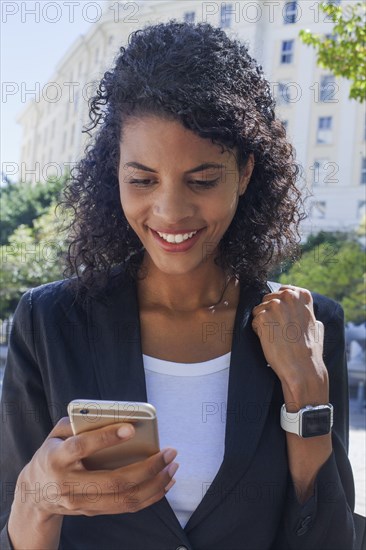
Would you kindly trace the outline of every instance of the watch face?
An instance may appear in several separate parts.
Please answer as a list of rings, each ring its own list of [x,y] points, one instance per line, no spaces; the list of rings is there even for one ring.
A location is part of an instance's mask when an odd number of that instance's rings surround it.
[[[311,411],[304,411],[302,415],[302,437],[312,437],[317,436],[324,435],[329,433],[331,428],[331,412],[329,408],[325,408]]]

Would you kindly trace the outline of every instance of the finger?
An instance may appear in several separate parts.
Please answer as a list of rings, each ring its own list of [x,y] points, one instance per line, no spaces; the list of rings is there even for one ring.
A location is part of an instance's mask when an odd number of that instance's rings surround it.
[[[113,470],[113,482],[122,484],[126,482],[126,480],[132,480],[136,484],[141,484],[154,478],[170,466],[177,455],[177,451],[174,449],[170,449],[173,451],[169,456],[165,454],[168,449],[163,450],[145,459],[123,467]]]
[[[62,449],[58,449],[58,455],[57,460],[60,465],[69,465],[95,453],[99,450],[119,444],[133,437],[135,432],[133,424],[125,422],[114,424],[101,428],[84,432],[70,437],[63,442]],[[119,428],[129,428],[129,434],[123,436],[119,435]]]
[[[69,498],[69,495],[65,495],[60,504],[67,511],[64,513],[91,515],[130,512],[135,512],[148,506],[161,499],[172,485],[175,481],[173,478],[179,466],[177,463],[171,463],[151,479],[139,484],[131,474],[122,479],[121,475],[117,480],[114,474],[115,470],[111,479],[111,472],[107,472],[110,477],[107,483],[100,480],[101,472],[99,471],[88,472],[87,477],[85,472],[77,478],[78,491]],[[120,470],[126,470],[126,466]],[[106,476],[105,471],[102,476]]]
[[[106,494],[99,490],[95,484],[88,483],[88,492],[80,493],[74,495],[70,498],[66,497],[60,502],[61,512],[64,515],[83,515],[90,516],[110,514],[131,513],[141,510],[150,506],[164,497],[167,492],[165,488],[170,484],[174,484],[175,480],[168,478],[170,481],[166,482],[166,478],[161,476],[157,483],[148,482],[145,486],[140,486],[136,484],[130,483],[128,488],[120,492],[116,490]],[[94,493],[89,490],[93,487],[97,489]]]
[[[53,437],[57,437],[63,439],[65,439],[73,435],[73,432],[71,427],[71,423],[69,417],[62,417],[57,423],[49,434],[46,439],[52,438]]]
[[[259,304],[258,304],[252,309],[252,313],[255,315],[262,311],[263,311],[270,308],[274,303],[280,304],[281,302],[280,298],[278,297],[272,297],[274,298],[263,299],[263,301]]]
[[[144,483],[139,486],[136,492],[128,502],[129,510],[132,512],[146,508],[163,498],[176,481],[174,478],[169,477],[166,483],[166,476],[160,475],[156,480]]]
[[[289,290],[295,291],[302,290],[301,288],[294,285],[286,284],[282,284],[279,289],[276,291],[263,295],[262,301],[280,297],[283,293],[284,290],[291,291]]]

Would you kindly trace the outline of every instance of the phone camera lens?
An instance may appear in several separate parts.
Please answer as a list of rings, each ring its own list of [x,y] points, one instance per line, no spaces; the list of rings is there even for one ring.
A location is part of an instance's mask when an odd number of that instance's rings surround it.
[[[82,409],[80,410],[80,414],[81,414],[85,415],[89,413],[89,409]]]

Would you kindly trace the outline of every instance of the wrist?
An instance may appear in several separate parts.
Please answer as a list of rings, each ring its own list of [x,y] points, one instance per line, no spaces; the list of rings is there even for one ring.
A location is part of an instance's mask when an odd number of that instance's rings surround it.
[[[325,404],[329,402],[329,386],[327,372],[326,375],[309,378],[305,377],[300,378],[281,380],[282,389],[287,411],[290,412],[295,412],[308,405],[313,405],[313,406]]]
[[[19,499],[14,499],[8,521],[7,530],[12,546],[16,550],[20,550],[26,548],[29,550],[55,550],[59,547],[59,543],[63,519],[63,515],[50,514],[31,503],[23,502]]]

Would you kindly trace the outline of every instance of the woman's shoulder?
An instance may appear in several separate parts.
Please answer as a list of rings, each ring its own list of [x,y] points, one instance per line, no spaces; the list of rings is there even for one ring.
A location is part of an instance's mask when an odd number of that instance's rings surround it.
[[[124,291],[129,288],[130,279],[125,269],[119,268],[112,269],[103,287],[97,292],[85,292],[78,283],[75,277],[53,281],[30,288],[24,292],[19,302],[19,308],[26,306],[35,312],[50,313],[54,314],[58,311],[80,310],[80,312],[84,312],[87,308],[90,300],[99,300],[110,299],[114,292],[119,289]]]
[[[315,316],[324,323],[332,321],[340,321],[344,324],[344,313],[341,304],[332,298],[329,297],[314,291],[311,291]]]

